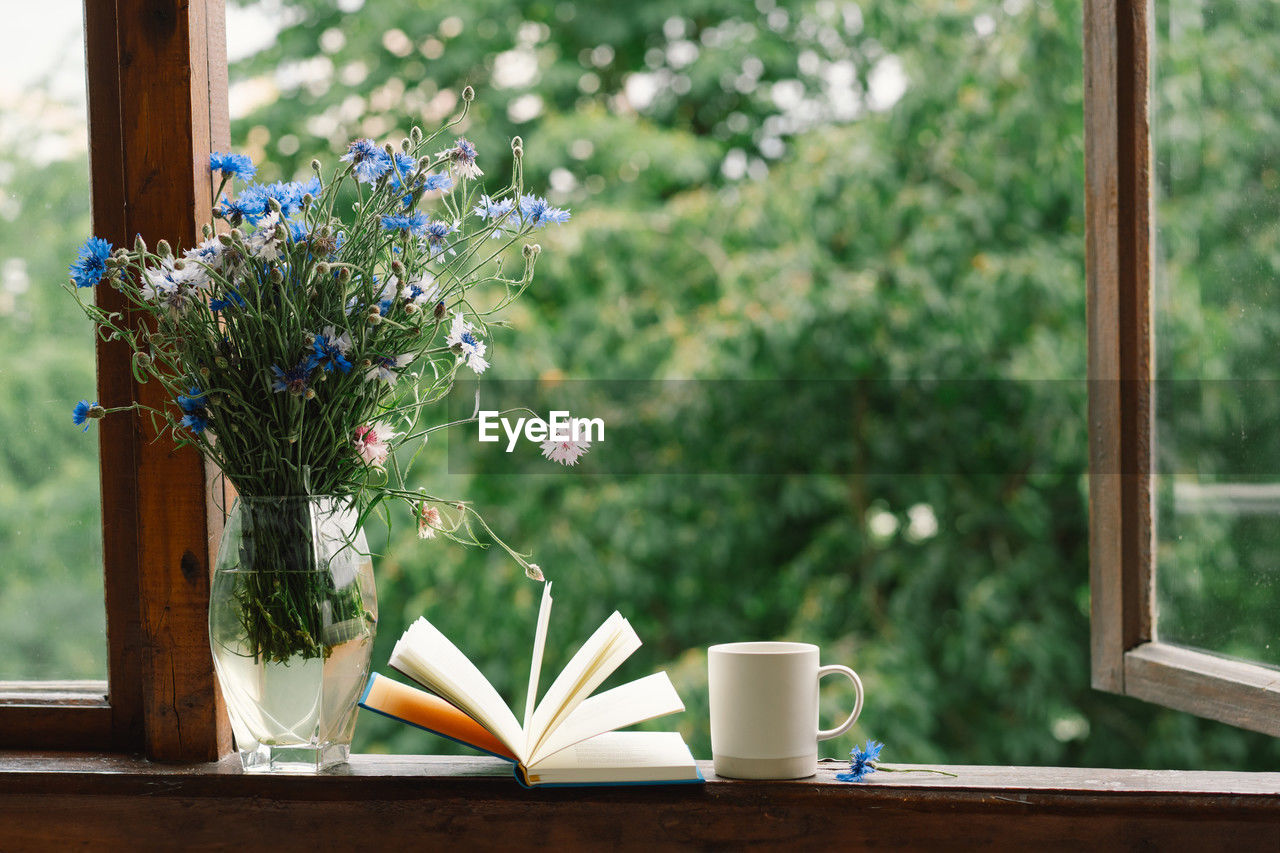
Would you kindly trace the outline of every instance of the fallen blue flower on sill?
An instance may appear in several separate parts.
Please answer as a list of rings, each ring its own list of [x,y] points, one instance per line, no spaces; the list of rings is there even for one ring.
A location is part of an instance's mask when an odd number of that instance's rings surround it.
[[[878,760],[884,744],[873,740],[868,740],[861,750],[854,748],[850,753],[850,771],[836,774],[836,780],[848,782],[861,782],[868,775],[877,771],[875,764]]]
[[[837,773],[835,777],[837,781],[850,782],[862,782],[870,774],[882,770],[886,772],[909,772],[932,773],[957,778],[957,774],[934,769],[920,768],[897,768],[879,767],[879,757],[885,744],[869,739],[861,749],[855,748],[850,751],[850,768],[848,772]],[[822,762],[838,760],[823,758]]]

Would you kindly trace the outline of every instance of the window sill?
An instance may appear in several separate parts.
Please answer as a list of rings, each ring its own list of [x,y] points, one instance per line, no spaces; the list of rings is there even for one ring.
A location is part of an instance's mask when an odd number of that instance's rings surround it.
[[[1223,847],[1280,847],[1280,773],[1254,773],[950,766],[958,778],[921,774],[881,773],[858,785],[834,781],[835,769],[821,768],[814,778],[784,782],[743,782],[715,778],[709,761],[701,763],[707,785],[527,791],[516,784],[505,762],[482,758],[358,755],[343,771],[319,776],[266,776],[242,773],[234,756],[214,764],[166,765],[109,755],[0,752],[0,838],[20,849],[88,839],[104,847],[142,849],[171,846],[179,834],[184,847],[294,848],[319,838],[376,839],[377,847],[420,847],[437,839],[470,846],[508,842],[645,849],[661,846],[759,843],[779,847],[875,844],[904,848],[1062,843],[1125,846],[1153,843],[1181,848],[1193,836]]]

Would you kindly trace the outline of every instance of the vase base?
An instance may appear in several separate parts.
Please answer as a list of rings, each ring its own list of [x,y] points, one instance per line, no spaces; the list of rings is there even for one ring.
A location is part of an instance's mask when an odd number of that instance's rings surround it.
[[[253,749],[242,749],[239,754],[244,771],[255,773],[317,773],[345,764],[349,760],[350,748],[349,744],[328,743],[319,745],[278,745],[256,744]]]

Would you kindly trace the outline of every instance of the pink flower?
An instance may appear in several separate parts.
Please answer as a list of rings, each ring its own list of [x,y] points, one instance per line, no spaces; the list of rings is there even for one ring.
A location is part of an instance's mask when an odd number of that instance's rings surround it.
[[[433,539],[436,535],[436,531],[442,527],[442,519],[438,508],[428,506],[424,503],[420,508],[418,515],[418,538],[423,539]]]
[[[367,425],[360,426],[356,429],[353,443],[360,458],[367,464],[375,469],[382,470],[390,451],[389,442],[399,435],[383,422],[379,422],[371,426]]]
[[[578,459],[590,449],[591,441],[583,439],[584,440],[568,440],[562,441],[548,440],[541,443],[542,454],[547,459],[567,466],[576,465]]]

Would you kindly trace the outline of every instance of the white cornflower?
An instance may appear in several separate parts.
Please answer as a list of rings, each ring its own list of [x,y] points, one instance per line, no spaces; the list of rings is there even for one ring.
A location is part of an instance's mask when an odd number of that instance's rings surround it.
[[[250,255],[262,261],[270,261],[277,260],[280,255],[280,245],[276,238],[276,227],[279,221],[278,215],[272,212],[259,221],[257,229],[245,238],[245,245]]]
[[[398,378],[398,370],[408,365],[413,359],[413,354],[404,354],[397,356],[390,356],[373,359],[372,365],[366,370],[365,379],[370,382],[381,381],[394,386]]]
[[[451,173],[470,179],[474,179],[483,175],[483,171],[477,166],[476,161],[477,152],[474,144],[465,138],[459,138],[452,148],[437,153],[437,158],[447,158]]]
[[[423,306],[436,303],[441,291],[441,287],[429,272],[423,272],[418,278],[405,285],[401,292],[401,296],[406,302]]]
[[[451,328],[446,340],[449,345],[459,351],[461,359],[477,374],[483,373],[489,365],[484,356],[486,352],[486,344],[473,335],[474,328],[471,323],[465,320],[460,312],[455,312]]]

